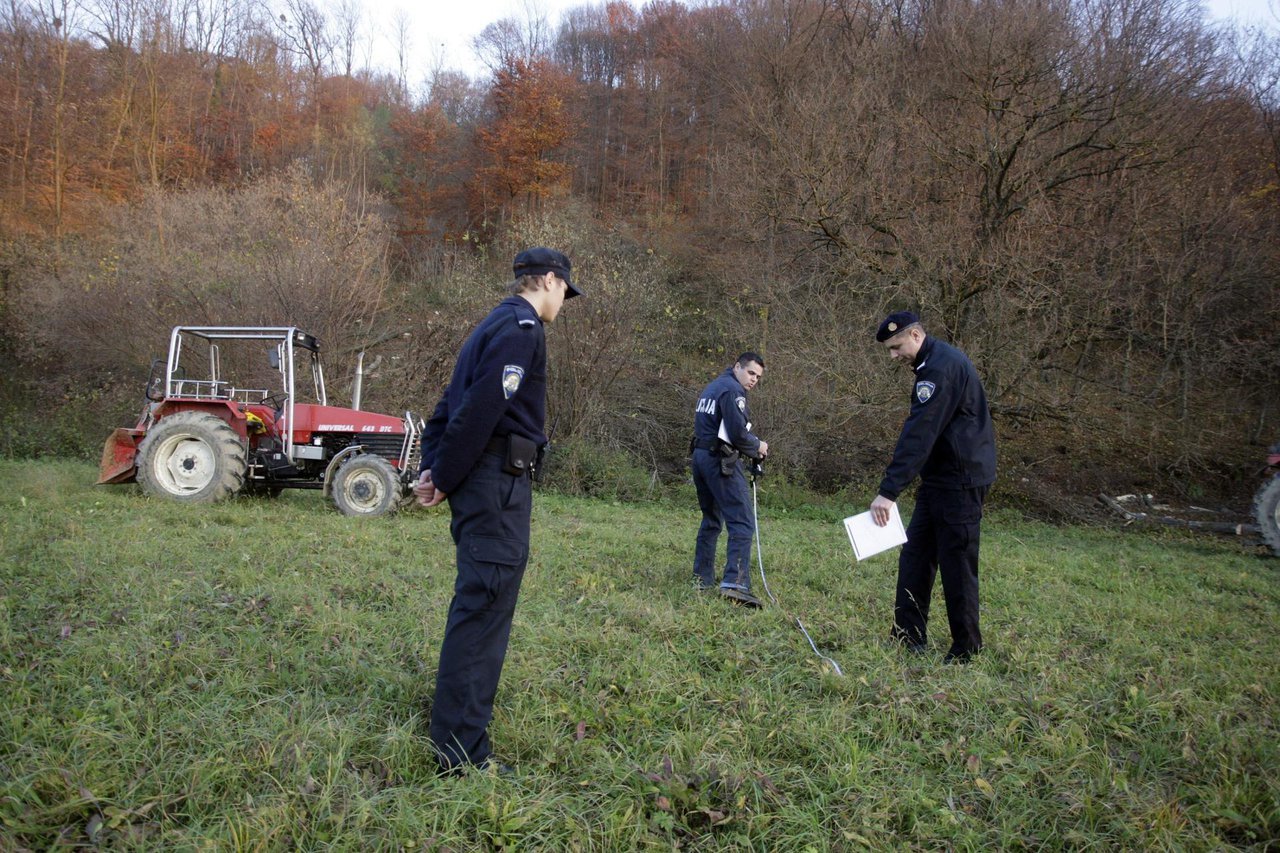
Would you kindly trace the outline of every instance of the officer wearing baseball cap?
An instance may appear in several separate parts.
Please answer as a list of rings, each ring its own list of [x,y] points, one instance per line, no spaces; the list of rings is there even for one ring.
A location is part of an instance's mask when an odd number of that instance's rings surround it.
[[[450,382],[423,431],[419,479],[413,490],[421,507],[433,507],[448,498],[451,512],[451,535],[456,547],[457,573],[440,653],[429,731],[442,772],[455,774],[473,766],[493,763],[487,730],[506,653],[515,606],[529,555],[532,475],[545,445],[546,348],[543,325],[553,322],[566,299],[582,294],[571,282],[571,263],[562,252],[539,246],[516,254],[508,296],[473,330],[460,351]]]
[[[979,626],[978,569],[980,526],[984,501],[996,473],[995,438],[985,391],[972,363],[960,349],[926,334],[916,313],[904,311],[889,314],[874,335],[895,361],[909,365],[915,375],[910,410],[871,508],[873,520],[883,527],[899,494],[919,475],[915,506],[907,531],[907,542],[900,553],[892,636],[916,652],[927,650],[927,623],[935,574],[941,575],[952,642],[943,662],[966,663],[983,645]]]
[[[569,258],[561,252],[545,247],[536,247],[522,251],[516,255],[513,264],[513,272],[517,279],[526,275],[543,275],[549,272],[555,273],[557,277],[564,281],[567,287],[566,300],[583,294],[573,283],[571,277],[571,263]]]

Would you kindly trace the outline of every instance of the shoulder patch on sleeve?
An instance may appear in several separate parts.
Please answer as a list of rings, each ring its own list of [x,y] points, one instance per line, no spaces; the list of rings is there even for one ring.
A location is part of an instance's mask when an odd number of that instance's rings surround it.
[[[736,405],[740,411],[745,412],[746,408],[746,402],[745,397],[739,396],[736,400]]]
[[[928,381],[918,381],[915,386],[915,396],[918,402],[922,404],[927,403],[932,397],[936,390],[936,386],[934,382]]]
[[[536,324],[536,320],[530,319],[525,318],[518,320],[518,324],[522,327],[532,327]]]
[[[525,372],[522,366],[509,364],[504,367],[502,377],[502,386],[505,399],[509,399],[515,394],[518,389]]]

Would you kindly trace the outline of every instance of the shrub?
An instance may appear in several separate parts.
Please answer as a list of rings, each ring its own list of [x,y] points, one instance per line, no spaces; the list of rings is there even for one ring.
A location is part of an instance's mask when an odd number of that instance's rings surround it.
[[[565,494],[595,497],[621,501],[638,501],[663,497],[664,489],[656,471],[645,471],[627,452],[596,447],[581,441],[570,441],[553,446],[544,463],[543,485]]]

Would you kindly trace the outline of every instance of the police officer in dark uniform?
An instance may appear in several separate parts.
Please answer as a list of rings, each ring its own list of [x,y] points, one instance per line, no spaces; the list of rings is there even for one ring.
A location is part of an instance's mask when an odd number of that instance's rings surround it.
[[[746,352],[703,390],[696,404],[692,448],[692,471],[702,516],[695,549],[694,582],[697,589],[708,590],[716,588],[716,551],[722,526],[728,526],[727,564],[719,588],[722,596],[747,606],[759,607],[762,603],[750,593],[750,553],[755,524],[740,456],[761,459],[768,454],[768,444],[752,433],[746,394],[758,383],[764,368],[763,359],[756,353]]]
[[[979,625],[978,556],[983,503],[997,471],[994,432],[984,388],[970,360],[956,347],[926,334],[914,312],[892,313],[878,328],[875,339],[886,346],[894,360],[909,364],[915,373],[910,413],[903,426],[892,458],[871,507],[873,520],[883,527],[898,496],[918,474],[921,480],[899,563],[893,636],[915,652],[927,649],[927,625],[933,581],[940,570],[952,642],[943,662],[966,663],[983,645]]]
[[[540,247],[522,251],[514,259],[511,293],[473,331],[461,349],[449,384],[423,432],[420,477],[413,488],[420,506],[431,507],[448,498],[451,512],[451,534],[456,547],[457,575],[442,643],[429,732],[443,772],[455,772],[492,761],[487,731],[530,545],[531,474],[545,443],[546,350],[543,326],[555,319],[565,299],[581,294],[571,281],[571,261],[560,252]]]

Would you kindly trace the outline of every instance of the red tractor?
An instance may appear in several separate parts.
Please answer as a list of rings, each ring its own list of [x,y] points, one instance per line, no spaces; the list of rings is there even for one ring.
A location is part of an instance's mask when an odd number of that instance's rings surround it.
[[[1268,479],[1255,494],[1253,505],[1255,518],[1263,541],[1270,547],[1276,556],[1280,556],[1280,442],[1269,448],[1267,463]]]
[[[407,412],[403,418],[361,411],[356,409],[328,406],[317,339],[295,327],[246,327],[178,326],[172,330],[167,361],[155,360],[146,390],[146,404],[136,427],[116,429],[105,444],[98,484],[138,482],[145,494],[182,502],[205,503],[222,500],[243,491],[277,496],[285,488],[321,489],[346,516],[376,516],[393,512],[411,499],[411,485],[415,478],[422,421]]]

